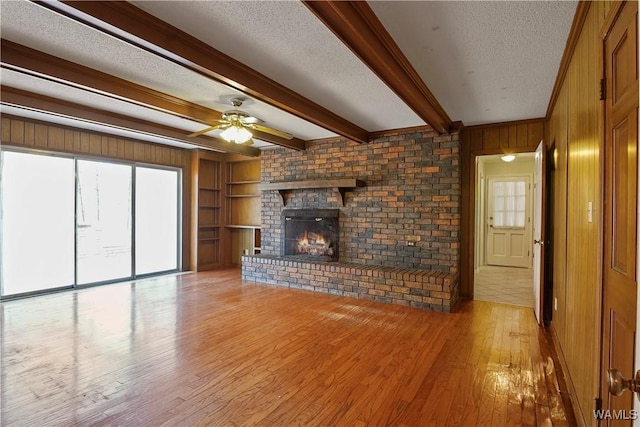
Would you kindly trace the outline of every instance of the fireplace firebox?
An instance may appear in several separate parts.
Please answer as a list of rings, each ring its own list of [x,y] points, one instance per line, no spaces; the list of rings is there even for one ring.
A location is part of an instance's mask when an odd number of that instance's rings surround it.
[[[283,236],[281,248],[282,255],[286,257],[294,257],[298,259],[307,259],[321,261],[338,261],[339,253],[339,209],[293,209],[282,211]]]

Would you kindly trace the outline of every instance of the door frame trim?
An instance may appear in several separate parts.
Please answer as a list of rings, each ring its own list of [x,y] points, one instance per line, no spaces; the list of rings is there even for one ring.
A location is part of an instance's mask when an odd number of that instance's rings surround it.
[[[475,283],[474,276],[475,272],[474,265],[475,255],[476,233],[475,218],[476,220],[476,208],[475,201],[478,196],[476,191],[477,171],[476,165],[478,156],[505,154],[505,148],[485,149],[467,151],[463,148],[468,147],[468,142],[461,141],[462,148],[461,152],[462,168],[468,170],[467,180],[464,179],[465,175],[462,175],[462,188],[468,187],[468,191],[462,191],[463,199],[461,203],[462,207],[461,222],[467,222],[461,226],[468,231],[467,257],[466,268],[461,273],[461,298],[473,301]],[[514,147],[508,149],[509,153],[515,154],[526,153],[534,153],[539,140],[535,147]],[[462,289],[463,276],[466,276],[467,285]],[[465,196],[469,196],[469,201],[464,200]],[[465,164],[468,158],[468,165]]]

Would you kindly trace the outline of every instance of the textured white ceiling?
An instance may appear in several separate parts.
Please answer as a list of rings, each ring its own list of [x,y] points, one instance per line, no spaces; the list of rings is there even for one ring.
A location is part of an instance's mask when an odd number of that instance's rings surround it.
[[[220,111],[231,109],[230,98],[241,95],[242,93],[195,72],[182,67],[174,63],[39,6],[35,3],[23,1],[0,2],[0,35],[4,38],[29,47],[133,82]],[[289,132],[304,140],[331,137],[334,133],[257,100],[249,99],[243,106],[243,110],[266,121],[267,125]],[[181,127],[190,132],[202,129],[202,125],[192,121],[192,125]],[[124,113],[140,118],[150,119],[126,108]],[[156,117],[157,122],[170,125],[165,115]],[[104,102],[107,107],[112,102],[105,97]],[[149,110],[148,114],[157,114]]]
[[[152,122],[160,122],[165,125],[194,132],[202,129],[203,125],[188,120],[116,99],[111,98],[59,83],[47,80],[34,76],[25,76],[19,72],[4,69],[2,73],[2,80],[5,85],[19,89],[29,91],[93,108],[116,113]]]
[[[374,1],[369,4],[444,108],[452,120],[461,120],[467,125],[544,117],[577,2],[572,1]],[[141,1],[134,4],[369,131],[384,130],[423,125],[422,121],[299,1]],[[4,38],[48,53],[220,111],[230,108],[227,100],[240,92],[28,1],[0,1],[0,35]],[[2,72],[1,82],[90,105],[181,128],[187,133],[202,127],[197,123],[122,103],[106,97],[84,94],[40,81],[33,83],[27,78]],[[267,121],[267,125],[287,131],[302,139],[325,138],[335,134],[259,101],[249,100],[242,109]]]
[[[577,4],[572,1],[372,1],[371,7],[452,119],[461,120],[468,125],[544,117]]]
[[[177,27],[228,55],[323,106],[369,131],[424,125],[423,121],[410,109],[381,81],[299,1],[235,1],[183,2],[179,8],[172,1],[138,1],[133,4]]]

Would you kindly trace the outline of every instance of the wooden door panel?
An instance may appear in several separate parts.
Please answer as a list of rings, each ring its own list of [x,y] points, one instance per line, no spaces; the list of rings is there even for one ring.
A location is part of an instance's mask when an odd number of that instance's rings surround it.
[[[630,411],[633,407],[633,394],[628,392],[619,397],[611,395],[606,384],[606,371],[611,368],[619,369],[626,378],[634,377],[637,306],[637,281],[636,274],[637,252],[637,180],[638,166],[637,162],[638,136],[637,132],[638,116],[637,23],[637,2],[625,2],[618,5],[617,16],[604,41],[605,68],[608,98],[605,102],[605,132],[604,155],[605,159],[604,184],[604,220],[603,227],[604,249],[603,276],[604,316],[601,387],[601,394],[605,409]],[[630,425],[628,420],[607,420],[603,425]]]
[[[618,103],[624,96],[628,94],[628,89],[635,79],[633,69],[635,64],[629,63],[633,56],[628,50],[633,49],[633,34],[629,35],[627,31],[624,31],[613,51],[612,56],[612,93],[614,105]]]
[[[524,233],[518,234],[512,233],[510,237],[510,242],[511,256],[513,257],[522,258],[527,256],[526,249],[525,251]]]
[[[637,20],[633,20],[633,12],[630,10],[634,7],[637,14],[637,5],[628,5],[620,16],[620,24],[613,27],[607,40],[609,53],[607,59],[611,62],[608,66],[609,84],[611,96],[611,102],[613,107],[618,107],[618,104],[624,101],[629,100],[637,105],[638,89],[637,48]]]
[[[491,255],[496,258],[496,260],[500,257],[505,257],[507,254],[507,244],[506,233],[497,231],[493,231],[491,242],[492,244],[492,251]],[[495,262],[500,262],[499,260]]]
[[[631,130],[634,126],[630,116],[626,118],[612,129],[612,153],[614,166],[611,171],[612,175],[612,203],[613,211],[612,236],[613,240],[612,245],[611,268],[631,280],[635,280],[635,267],[636,263],[635,250],[636,235],[634,235],[636,218],[630,218],[629,213],[635,212],[637,188],[636,179],[636,153]]]
[[[633,348],[635,344],[635,324],[629,324],[626,319],[628,318],[627,314],[619,315],[613,310],[610,311],[610,328],[611,344],[610,349],[621,348]],[[611,360],[611,365],[616,367],[623,372],[633,372],[634,360],[632,352],[620,351],[612,351],[609,356]],[[611,400],[608,403],[608,409],[619,410],[628,410],[633,407],[633,393],[626,393],[620,396],[614,396],[610,395]],[[616,422],[610,421],[608,426],[620,425],[629,425],[622,421]]]

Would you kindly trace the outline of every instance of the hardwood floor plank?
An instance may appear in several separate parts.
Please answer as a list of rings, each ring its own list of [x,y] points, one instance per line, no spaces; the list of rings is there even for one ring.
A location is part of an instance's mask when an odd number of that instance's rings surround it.
[[[0,302],[0,370],[1,426],[63,425],[94,426],[129,425],[144,426],[239,425],[256,426],[325,425],[462,426],[575,425],[560,391],[550,336],[536,325],[530,308],[476,301],[463,303],[457,313],[445,314],[241,281],[238,269],[165,277]]]

